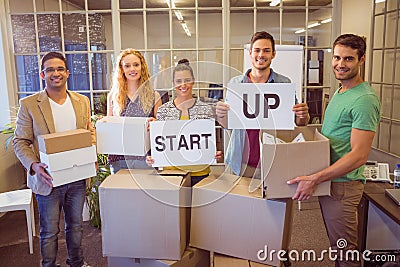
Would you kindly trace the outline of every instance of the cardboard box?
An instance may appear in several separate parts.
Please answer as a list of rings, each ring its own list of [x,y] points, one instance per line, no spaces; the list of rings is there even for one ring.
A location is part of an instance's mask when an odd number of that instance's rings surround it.
[[[213,261],[214,267],[249,267],[249,261],[244,259],[237,258],[224,255],[215,253],[214,256]]]
[[[48,166],[47,170],[49,174],[53,177],[53,186],[56,187],[65,184],[84,179],[91,177],[96,176],[96,166],[95,164],[97,160],[96,148],[93,144],[93,146],[86,147],[52,154],[46,154],[40,151],[40,160]]]
[[[188,242],[187,235],[187,230],[189,226],[188,215],[191,197],[190,174],[170,176],[161,176],[151,170],[120,170],[119,172],[106,178],[99,188],[100,213],[102,224],[102,240],[103,256],[154,259],[180,260]]]
[[[265,180],[266,190],[266,199],[287,198],[291,198],[294,194],[297,188],[297,184],[291,185],[287,185],[287,181],[298,176],[312,174],[330,166],[330,149],[329,140],[318,131],[315,126],[306,126],[304,127],[297,127],[293,130],[261,131],[259,133],[268,132],[288,143],[268,144],[262,144],[261,152],[262,164],[262,176]],[[330,180],[318,185],[316,190],[314,196],[330,195]],[[302,133],[307,142],[290,143],[299,133]]]
[[[89,130],[81,129],[77,129],[75,130],[67,131],[48,134],[38,136],[38,141],[39,151],[48,154],[52,154],[80,148],[88,147],[92,146],[91,132]]]
[[[183,255],[181,260],[177,261],[163,260],[145,259],[114,257],[108,257],[108,267],[170,267],[210,267],[210,252],[206,251],[195,248],[187,247]]]
[[[97,152],[101,154],[131,155],[134,156],[144,156],[150,148],[149,141],[149,131],[147,130],[148,122],[148,118],[140,117],[129,117],[107,116],[96,122]]]
[[[269,265],[263,264],[255,262],[237,258],[224,255],[215,253],[213,259],[213,266],[216,267],[272,267]]]
[[[277,251],[288,248],[288,243],[290,238],[291,214],[292,201],[271,201],[262,198],[261,188],[249,193],[251,179],[227,174],[223,174],[217,179],[205,178],[193,187],[192,196],[192,208],[190,242],[191,246],[227,255],[276,266],[280,264],[277,257],[263,261],[258,259],[257,254],[267,246],[269,251],[273,250]]]

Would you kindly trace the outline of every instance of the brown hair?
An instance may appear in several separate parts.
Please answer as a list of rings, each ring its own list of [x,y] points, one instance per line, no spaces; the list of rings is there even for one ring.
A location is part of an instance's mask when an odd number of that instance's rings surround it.
[[[365,40],[361,37],[357,35],[351,34],[343,34],[339,36],[338,36],[334,42],[333,45],[333,51],[336,45],[340,45],[352,48],[352,49],[357,50],[358,58],[359,59],[365,54],[366,50],[366,44]]]
[[[272,44],[272,50],[274,53],[275,49],[275,43],[274,39],[272,35],[265,31],[260,31],[255,33],[254,33],[252,37],[251,36],[251,40],[250,51],[252,48],[254,43],[258,40],[263,39],[270,40]]]
[[[191,75],[193,80],[194,80],[194,76],[193,69],[190,67],[189,60],[185,58],[179,60],[177,66],[174,68],[173,73],[173,81],[175,77],[175,73],[178,71],[185,71],[185,70],[189,71]]]
[[[122,51],[119,55],[117,59],[115,69],[113,74],[112,87],[110,92],[111,94],[113,105],[113,110],[119,115],[125,107],[127,99],[127,80],[124,74],[122,63],[124,57],[131,54],[137,56],[140,60],[141,66],[140,83],[138,92],[140,105],[146,113],[149,113],[154,106],[155,93],[151,86],[150,81],[150,76],[148,70],[147,64],[143,56],[139,51],[130,48]],[[116,102],[117,106],[114,106]]]

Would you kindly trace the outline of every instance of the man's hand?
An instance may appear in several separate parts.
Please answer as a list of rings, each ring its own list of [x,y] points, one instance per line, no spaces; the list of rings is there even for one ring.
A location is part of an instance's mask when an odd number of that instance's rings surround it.
[[[229,105],[221,101],[218,101],[216,107],[216,114],[217,120],[220,124],[222,127],[227,128],[227,119],[229,107]]]
[[[222,158],[222,153],[223,155],[222,151],[218,151],[220,150],[216,151],[215,159],[219,160],[220,159]]]
[[[31,165],[32,172],[36,173],[37,177],[47,184],[51,187],[53,187],[52,180],[53,182],[53,179],[48,173],[46,170],[47,166],[48,167],[45,163],[36,162]]]
[[[309,176],[300,176],[295,178],[288,181],[287,180],[287,184],[293,184],[297,183],[298,184],[297,189],[292,199],[298,199],[299,201],[306,200],[307,200],[312,196],[316,189],[317,185],[314,179],[313,179]]]
[[[295,114],[296,118],[296,124],[300,126],[303,126],[308,124],[309,117],[309,113],[308,111],[309,109],[307,103],[300,103],[293,106],[292,110]]]

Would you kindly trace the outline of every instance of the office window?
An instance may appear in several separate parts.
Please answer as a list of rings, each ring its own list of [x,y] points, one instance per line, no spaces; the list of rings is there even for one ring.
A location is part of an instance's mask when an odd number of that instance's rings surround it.
[[[388,0],[380,3],[374,3],[373,12],[371,43],[371,58],[369,71],[370,83],[375,90],[382,104],[382,115],[380,124],[373,145],[380,149],[393,154],[400,155],[400,78],[399,70],[400,66],[400,34],[399,5],[397,0]]]
[[[277,1],[276,5],[272,6],[270,2],[258,0],[254,1],[241,1],[231,0],[230,3],[230,66],[240,72],[243,72],[243,45],[250,42],[250,38],[253,32],[265,30],[272,34],[277,45],[304,45],[304,69],[303,71],[304,77],[302,86],[303,90],[302,100],[309,102],[310,114],[312,123],[321,123],[323,114],[323,99],[329,97],[329,90],[331,87],[331,49],[332,41],[331,37],[334,25],[332,23],[332,12],[335,1],[325,0],[316,1],[312,0],[284,1]]]
[[[39,60],[44,53],[51,51],[63,51],[66,55],[71,73],[67,87],[90,97],[92,109],[99,114],[104,108],[101,103],[109,90],[114,61],[122,49],[133,48],[142,52],[146,58],[154,88],[166,96],[173,96],[172,79],[172,69],[181,58],[189,59],[195,71],[196,81],[194,94],[212,105],[224,96],[223,85],[227,83],[231,77],[241,74],[244,68],[244,45],[249,43],[251,35],[256,31],[265,30],[271,33],[276,40],[276,44],[296,44],[304,46],[304,63],[303,98],[311,102],[310,109],[317,119],[313,122],[321,122],[322,96],[331,86],[330,49],[332,41],[331,36],[335,26],[332,9],[339,0],[282,0],[273,6],[271,1],[257,0],[244,1],[240,0],[117,0],[47,0],[8,0],[6,5],[9,25],[12,25],[12,38],[17,85],[16,95],[21,98],[38,91],[44,88],[39,76]],[[399,26],[392,23],[389,31]],[[392,47],[391,54],[398,50]],[[389,44],[393,45],[393,40],[388,40]]]
[[[40,79],[40,58],[46,53],[52,51],[60,51],[66,54],[70,76],[68,80],[68,89],[82,93],[88,96],[94,109],[94,100],[100,98],[101,94],[109,90],[110,86],[110,76],[112,69],[112,54],[114,47],[112,35],[111,2],[107,1],[78,0],[72,1],[27,1],[34,4],[28,4],[23,0],[14,0],[9,2],[10,21],[14,47],[14,54],[17,77],[18,99],[43,89],[44,84]]]

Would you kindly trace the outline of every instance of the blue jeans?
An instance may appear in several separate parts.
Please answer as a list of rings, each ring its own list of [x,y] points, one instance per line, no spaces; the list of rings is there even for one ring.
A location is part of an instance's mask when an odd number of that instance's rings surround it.
[[[86,184],[85,180],[81,180],[72,183],[53,188],[51,193],[47,196],[40,195],[36,195],[38,203],[40,220],[40,243],[42,258],[42,267],[55,267],[58,248],[58,237],[61,211],[63,208],[65,221],[65,230],[66,242],[68,253],[67,264],[73,267],[83,265],[83,254],[81,246],[82,236],[82,214],[85,197]]]
[[[145,161],[146,160],[133,160],[127,159],[125,160],[120,160],[113,162],[110,163],[110,168],[111,174],[115,174],[116,173],[121,169],[153,169],[153,167],[147,165]]]

